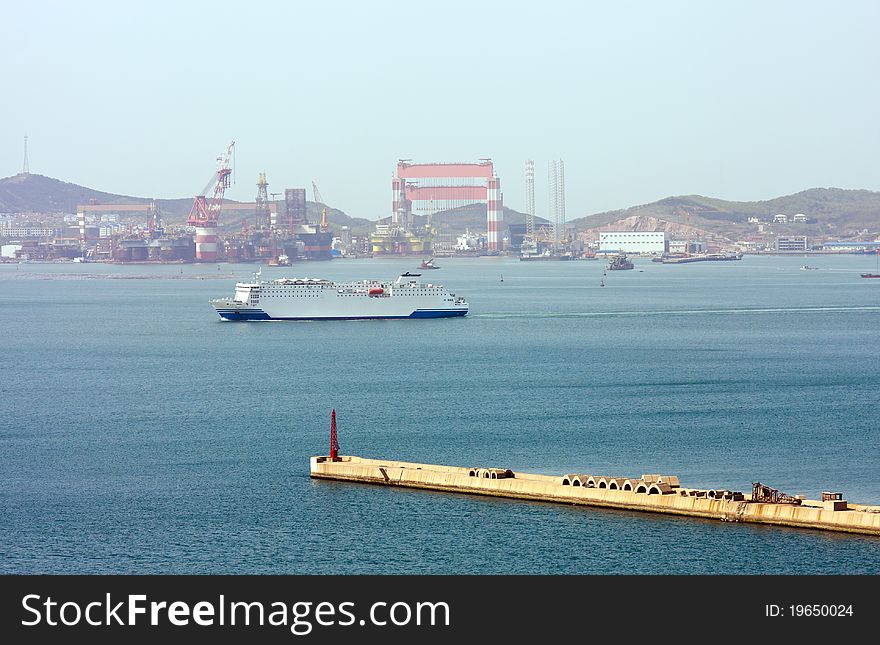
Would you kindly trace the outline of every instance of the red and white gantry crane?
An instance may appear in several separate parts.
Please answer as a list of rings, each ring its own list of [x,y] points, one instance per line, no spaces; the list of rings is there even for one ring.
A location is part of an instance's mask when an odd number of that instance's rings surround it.
[[[233,139],[221,155],[217,157],[217,169],[201,193],[196,196],[187,220],[187,224],[195,228],[196,262],[216,262],[218,258],[218,240],[217,231],[222,202],[225,191],[229,186],[232,173],[231,161],[235,142]],[[205,197],[210,190],[212,194],[210,201]]]

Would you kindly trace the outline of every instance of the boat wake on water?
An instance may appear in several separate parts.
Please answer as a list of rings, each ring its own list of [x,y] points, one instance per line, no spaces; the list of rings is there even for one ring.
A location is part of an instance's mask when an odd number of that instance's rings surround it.
[[[619,316],[628,317],[701,315],[708,314],[742,314],[746,315],[757,314],[803,313],[842,312],[867,312],[880,311],[880,306],[870,306],[848,307],[812,307],[711,309],[640,311],[570,312],[548,313],[471,313],[470,318],[503,319],[534,318],[546,319],[559,318],[585,318]]]
[[[40,274],[15,274],[12,279],[21,280],[139,280],[144,281],[167,280],[226,280],[237,277],[233,274],[133,274],[61,273],[44,273]]]

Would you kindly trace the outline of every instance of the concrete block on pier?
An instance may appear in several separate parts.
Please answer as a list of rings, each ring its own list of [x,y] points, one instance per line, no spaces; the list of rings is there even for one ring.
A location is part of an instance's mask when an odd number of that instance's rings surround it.
[[[679,476],[656,474],[643,474],[641,479],[649,484],[658,483],[666,483],[673,487],[680,487]]]
[[[630,492],[634,491],[637,486],[640,482],[640,480],[634,479],[624,479],[621,485],[621,490],[626,491],[630,491]]]
[[[514,473],[510,469],[488,468],[472,468],[468,469],[468,476],[484,479],[505,479],[514,477]]]

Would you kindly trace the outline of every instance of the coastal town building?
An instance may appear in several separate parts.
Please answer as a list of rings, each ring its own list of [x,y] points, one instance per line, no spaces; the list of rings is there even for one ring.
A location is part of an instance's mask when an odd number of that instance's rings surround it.
[[[789,251],[800,252],[807,251],[808,249],[806,236],[792,236],[786,237],[780,236],[776,238],[776,251]]]

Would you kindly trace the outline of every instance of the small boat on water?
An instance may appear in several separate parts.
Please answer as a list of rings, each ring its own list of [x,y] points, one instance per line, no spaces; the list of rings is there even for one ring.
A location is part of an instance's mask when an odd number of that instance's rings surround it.
[[[629,260],[625,254],[620,254],[613,257],[610,262],[608,266],[608,270],[629,270],[634,268],[634,264]]]
[[[800,268],[800,270],[816,270],[819,268],[817,267],[806,265],[802,265]]]
[[[532,252],[523,251],[519,257],[520,261],[550,260],[555,258],[546,250],[539,254],[536,252],[532,253]]]
[[[282,266],[290,266],[290,261],[289,257],[285,254],[281,254],[276,257],[271,258],[268,263],[269,266],[277,267]]]
[[[434,259],[430,257],[430,259],[422,261],[419,268],[422,269],[439,269],[440,267],[434,264]]]

